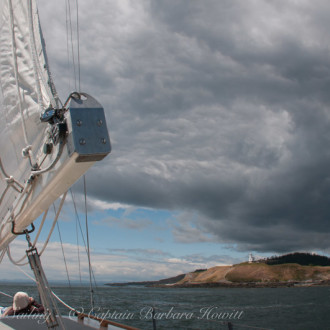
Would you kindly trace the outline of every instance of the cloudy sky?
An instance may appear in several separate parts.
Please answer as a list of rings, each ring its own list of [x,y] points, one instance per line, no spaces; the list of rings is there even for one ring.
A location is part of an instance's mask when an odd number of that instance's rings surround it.
[[[81,88],[99,100],[105,109],[113,147],[112,154],[91,169],[86,176],[88,195],[89,221],[93,262],[98,279],[111,281],[160,278],[215,265],[236,263],[247,259],[249,253],[268,255],[297,251],[316,251],[329,254],[330,209],[330,2],[325,0],[247,0],[140,0],[81,0],[79,4],[79,21]],[[39,1],[39,12],[54,81],[63,100],[75,86],[72,64],[68,66],[68,54],[66,36],[66,6],[56,1]],[[60,224],[68,260],[76,258],[75,214],[69,199]],[[83,209],[82,183],[78,182],[73,188],[82,221],[84,220]],[[59,239],[55,229],[48,253],[60,257]],[[73,47],[76,53],[76,9],[72,0]],[[50,278],[54,274],[50,263]]]

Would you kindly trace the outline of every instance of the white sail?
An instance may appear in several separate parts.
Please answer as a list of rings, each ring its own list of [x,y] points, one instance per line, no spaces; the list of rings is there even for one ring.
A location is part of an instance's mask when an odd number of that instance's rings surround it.
[[[4,106],[1,110],[2,114],[1,129],[6,134],[1,136],[1,149],[2,153],[15,151],[17,165],[21,165],[21,150],[31,144],[33,152],[38,149],[40,141],[46,127],[39,121],[40,113],[51,104],[57,106],[50,88],[54,88],[48,73],[48,67],[35,1],[13,0],[6,0],[1,3],[0,12],[0,77]],[[11,163],[6,166],[13,168]]]
[[[77,180],[95,161],[103,158],[110,150],[110,143],[107,131],[104,136],[105,119],[102,106],[92,98],[85,94],[86,101],[75,99],[69,107],[78,108],[85,109],[77,120],[82,123],[81,118],[85,118],[84,125],[72,126],[71,111],[63,108],[61,114],[61,122],[58,126],[53,122],[41,122],[40,118],[46,109],[58,109],[59,105],[54,86],[50,76],[45,47],[41,31],[36,4],[34,0],[0,0],[0,79],[3,102],[1,106],[0,147],[1,166],[0,171],[1,180],[0,187],[0,250],[6,247],[15,236],[10,232],[13,224],[20,230],[24,229]],[[86,117],[87,109],[96,108],[101,111],[93,111],[93,116],[98,115],[94,122],[102,123],[103,135],[95,140],[98,135],[94,131],[94,139],[88,137],[88,128],[84,126],[87,122],[93,123],[94,119]],[[65,129],[63,141],[55,141],[63,124]],[[73,133],[78,130],[78,134],[85,134],[82,138],[84,142],[79,144],[79,138]],[[94,147],[95,143],[100,145],[97,156],[90,156],[95,152]],[[45,153],[43,148],[48,145],[53,148]],[[76,153],[79,148],[83,149],[80,156]]]
[[[35,1],[7,0],[1,2],[0,13],[0,78],[3,101],[1,108],[0,141],[1,159],[4,170],[18,182],[24,183],[31,168],[29,158],[22,158],[22,150],[31,145],[31,157],[35,158],[37,152],[40,148],[47,126],[39,121],[41,112],[51,104],[56,105],[55,101],[50,88],[52,84],[48,72],[48,68]],[[1,207],[0,219],[4,218],[4,213],[10,208],[17,193],[14,189],[9,189],[4,197],[3,203],[6,203],[6,207]],[[0,192],[3,193],[7,186],[6,182],[1,181]]]

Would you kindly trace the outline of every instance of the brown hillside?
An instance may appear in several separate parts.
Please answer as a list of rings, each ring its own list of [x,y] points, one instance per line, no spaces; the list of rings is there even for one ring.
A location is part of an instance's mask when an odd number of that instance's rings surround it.
[[[175,284],[189,284],[210,283],[229,282],[236,283],[259,282],[308,281],[330,280],[330,266],[325,267],[323,266],[303,266],[296,264],[269,265],[262,263],[256,263],[252,264],[245,263],[232,266],[219,266],[211,268],[205,271],[188,273],[182,280]]]
[[[230,266],[217,266],[209,269],[205,271],[188,273],[181,281],[177,282],[177,284],[192,283],[217,282],[224,281],[227,273],[229,271],[234,267]]]

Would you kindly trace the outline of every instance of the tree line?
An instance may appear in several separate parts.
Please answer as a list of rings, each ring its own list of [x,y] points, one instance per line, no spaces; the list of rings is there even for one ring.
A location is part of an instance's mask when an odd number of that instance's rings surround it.
[[[273,265],[291,263],[296,263],[302,265],[323,266],[330,266],[330,258],[323,256],[315,254],[310,253],[306,253],[294,252],[296,253],[292,253],[280,256],[273,256],[262,261],[265,263],[269,265]]]

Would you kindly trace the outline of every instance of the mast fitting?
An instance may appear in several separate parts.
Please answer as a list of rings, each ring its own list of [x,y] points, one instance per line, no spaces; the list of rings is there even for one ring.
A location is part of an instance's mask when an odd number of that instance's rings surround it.
[[[31,223],[31,229],[29,230],[26,229],[21,232],[16,232],[15,229],[15,222],[13,219],[12,224],[12,228],[11,230],[12,234],[17,235],[24,235],[24,234],[28,237],[29,235],[28,234],[32,233],[35,229],[35,227],[33,223]]]

